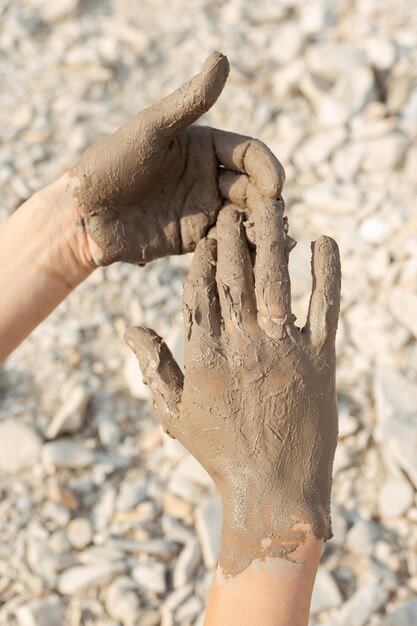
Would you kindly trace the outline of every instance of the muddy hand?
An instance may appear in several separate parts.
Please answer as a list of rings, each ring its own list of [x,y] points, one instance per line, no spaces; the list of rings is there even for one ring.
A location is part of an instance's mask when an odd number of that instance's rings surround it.
[[[106,265],[114,261],[144,263],[163,256],[191,251],[215,221],[223,200],[238,192],[245,207],[250,211],[242,196],[246,188],[255,188],[268,197],[279,198],[285,176],[282,167],[265,145],[251,138],[206,127],[190,126],[214,104],[224,87],[229,71],[228,59],[220,53],[213,53],[207,59],[201,72],[173,93],[154,105],[140,112],[121,128],[86,151],[70,171],[72,185],[89,238],[92,255],[97,264]]]
[[[255,559],[271,556],[288,558],[309,531],[324,540],[331,536],[330,507],[331,473],[337,438],[337,409],[335,387],[335,339],[339,308],[340,264],[337,245],[332,239],[322,236],[313,245],[313,287],[307,323],[302,330],[295,326],[292,313],[282,203],[259,197],[254,214],[256,238],[256,261],[253,269],[242,218],[232,204],[221,211],[217,225],[217,240],[204,239],[198,244],[184,290],[185,350],[185,378],[161,338],[147,328],[133,328],[126,331],[126,342],[136,352],[145,380],[151,387],[157,411],[165,430],[184,444],[212,476],[222,495],[224,507],[222,567],[226,574],[233,575],[243,570]]]

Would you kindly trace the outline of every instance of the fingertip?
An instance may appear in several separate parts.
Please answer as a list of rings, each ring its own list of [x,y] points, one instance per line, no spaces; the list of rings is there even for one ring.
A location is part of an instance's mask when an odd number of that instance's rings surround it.
[[[202,102],[200,103],[201,109],[208,110],[213,105],[219,96],[223,89],[229,74],[230,66],[226,56],[219,52],[212,52],[206,59],[202,69],[199,75]]]
[[[134,351],[136,351],[136,347],[138,339],[139,331],[139,327],[131,327],[127,328],[123,335],[124,343],[125,341],[126,345]]]
[[[322,235],[311,244],[312,252],[312,258],[313,266],[317,268],[322,268],[322,271],[340,276],[341,272],[340,265],[340,254],[337,242],[332,238],[326,235]]]
[[[251,145],[246,158],[247,164],[247,170],[251,175],[252,181],[262,195],[272,198],[278,199],[281,195],[285,181],[285,171],[282,165],[269,148],[265,144],[258,140],[252,140]]]
[[[227,230],[230,226],[232,224],[238,223],[240,220],[240,213],[237,209],[233,204],[226,204],[220,211],[217,219],[217,223],[219,227],[220,235],[223,229]]]
[[[136,354],[140,351],[152,349],[157,341],[161,341],[159,336],[149,328],[137,326],[138,327],[129,327],[124,334],[124,341]]]
[[[225,74],[226,78],[230,70],[230,65],[227,56],[222,53],[218,51],[212,51],[206,59],[203,66],[203,71],[210,71],[214,69],[220,73]]]

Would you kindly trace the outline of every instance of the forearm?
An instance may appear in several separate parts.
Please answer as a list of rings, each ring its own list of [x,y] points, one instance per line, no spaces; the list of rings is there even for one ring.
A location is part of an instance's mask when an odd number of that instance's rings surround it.
[[[233,555],[254,550],[254,537],[250,532],[245,536],[231,535],[228,529],[223,533],[222,550],[218,569],[211,593],[206,615],[205,626],[307,626],[312,591],[324,541],[318,539],[309,531],[303,533],[303,540],[299,541],[299,533],[295,535],[294,540],[298,545],[291,545],[291,551],[284,557],[269,556],[271,538],[265,537],[258,547],[258,556],[242,571],[232,576],[226,573]]]
[[[0,318],[0,362],[4,360],[43,319],[79,284],[94,270],[89,261],[88,246],[85,233],[80,225],[77,209],[72,198],[72,194],[68,188],[70,182],[65,175],[51,185],[37,193],[19,208],[0,229],[0,275],[1,295]]]

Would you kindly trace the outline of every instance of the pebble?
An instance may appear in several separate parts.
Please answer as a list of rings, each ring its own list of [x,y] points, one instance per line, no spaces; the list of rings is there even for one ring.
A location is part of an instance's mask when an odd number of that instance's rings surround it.
[[[370,172],[390,170],[394,170],[402,165],[408,145],[408,140],[402,133],[397,132],[364,144],[365,151],[361,166],[364,172]]]
[[[79,517],[72,520],[68,523],[67,530],[67,536],[69,541],[74,548],[78,550],[81,550],[91,543],[93,536],[93,529],[90,520],[86,518]]]
[[[127,479],[121,486],[120,490],[116,498],[115,505],[115,509],[118,511],[128,511],[147,498],[147,482],[145,478],[141,477],[131,481]]]
[[[372,216],[365,219],[361,224],[359,228],[359,234],[363,240],[372,245],[379,245],[385,242],[391,236],[392,232],[390,223],[385,220],[381,217],[376,216]]]
[[[98,565],[81,565],[75,566],[66,570],[59,576],[58,583],[58,591],[63,595],[71,596],[87,589],[100,587],[116,575],[124,572],[126,568],[125,564],[121,562]]]
[[[98,433],[101,444],[106,447],[115,447],[119,443],[122,436],[121,430],[113,419],[108,415],[104,413],[100,413],[96,416],[96,420],[98,427]]]
[[[63,622],[63,607],[61,601],[61,599],[56,596],[50,596],[52,597],[32,600],[18,608],[15,613],[18,626],[62,626]]]
[[[358,520],[348,532],[346,539],[347,545],[350,551],[355,554],[362,557],[371,555],[373,551],[375,542],[379,535],[379,530],[377,525],[373,521]]]
[[[41,453],[42,460],[46,468],[68,468],[72,469],[88,467],[94,463],[95,459],[95,454],[94,450],[85,446],[85,444],[77,442],[67,438],[62,438],[44,444]]]
[[[350,213],[357,210],[357,207],[360,202],[360,193],[358,189],[351,185],[345,184],[334,184],[320,183],[305,189],[303,195],[303,200],[308,207],[315,209],[320,208],[321,211],[329,212],[333,214],[341,214]]]
[[[417,294],[404,287],[396,287],[390,291],[388,303],[391,312],[398,322],[402,324],[410,331],[413,336],[417,339]]]
[[[76,432],[80,430],[84,424],[87,412],[88,405],[90,401],[90,396],[84,386],[78,384],[70,392],[49,425],[47,431],[47,435],[48,439],[53,439],[62,434]]]
[[[107,589],[105,603],[109,615],[120,622],[124,626],[134,626],[140,621],[141,607],[141,603],[138,595],[136,592],[136,584],[132,579],[126,576],[121,576],[114,579]]]
[[[414,626],[417,622],[417,599],[413,599],[406,602],[400,604],[382,620],[382,626]]]
[[[413,505],[414,497],[414,491],[409,482],[405,479],[398,479],[390,479],[385,482],[382,487],[379,494],[379,511],[381,516],[389,518],[402,516]]]
[[[348,44],[338,44],[328,40],[308,47],[306,54],[306,63],[309,70],[317,77],[328,83],[335,83],[340,77],[356,69],[362,63],[362,57],[361,53]]]
[[[361,587],[344,603],[335,619],[325,622],[326,626],[365,626],[368,622],[369,618],[374,615],[379,609],[384,608],[388,599],[389,595],[388,591],[379,585],[375,584],[368,584]]]
[[[204,562],[208,570],[216,567],[219,555],[220,549],[222,514],[222,504],[219,496],[215,496],[204,501],[197,507],[195,514],[195,525],[200,544]]]
[[[163,563],[158,562],[154,562],[151,564],[137,564],[132,570],[132,577],[141,589],[162,595],[166,590],[167,586],[166,574],[167,576],[166,568]]]
[[[195,596],[190,598],[180,606],[176,612],[175,616],[176,620],[180,623],[192,623],[201,610],[202,608],[202,601],[197,597]]]
[[[38,460],[40,455],[42,442],[40,437],[36,431],[30,426],[20,423],[13,419],[6,419],[0,423],[0,470],[9,473],[13,474],[30,467],[34,466]]]
[[[193,580],[197,569],[200,565],[201,557],[200,549],[197,540],[191,537],[187,542],[184,548],[179,555],[174,566],[173,577],[173,583],[174,589],[178,589],[184,586]]]

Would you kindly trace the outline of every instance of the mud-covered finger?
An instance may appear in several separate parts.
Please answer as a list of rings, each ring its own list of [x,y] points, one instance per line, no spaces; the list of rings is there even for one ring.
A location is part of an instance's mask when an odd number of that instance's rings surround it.
[[[291,296],[286,235],[283,213],[283,202],[260,197],[254,215],[255,234],[256,240],[255,281],[259,325],[269,334],[280,337],[283,333],[285,325],[292,324],[294,318],[291,312]]]
[[[332,238],[323,235],[312,244],[312,267],[313,285],[306,325],[304,331],[309,337],[311,343],[316,347],[320,348],[327,344],[334,347],[335,338],[337,329],[340,306],[341,274],[340,254],[337,244]]]
[[[256,306],[253,271],[245,229],[242,216],[234,205],[228,205],[219,212],[217,224],[217,245],[218,255],[216,279],[222,315],[226,331],[233,332],[237,329],[249,332],[254,330],[257,326],[256,317]]]
[[[258,140],[253,138],[212,128],[214,149],[218,161],[225,169],[248,175],[252,184],[258,189],[261,194],[273,198],[280,198],[285,178],[285,173],[281,164],[267,146]]]
[[[194,253],[188,277],[184,285],[184,319],[186,335],[189,339],[193,331],[198,328],[215,337],[220,336],[221,318],[216,282],[217,244],[216,240],[212,238],[206,238],[199,241]]]
[[[172,138],[179,132],[185,129],[210,109],[215,103],[223,89],[229,73],[230,67],[226,56],[218,52],[213,52],[206,60],[201,71],[175,91],[158,102],[148,109],[150,120],[155,119],[158,125],[158,131],[164,132],[168,138]]]
[[[175,438],[180,416],[180,406],[184,379],[182,371],[176,362],[171,352],[162,338],[151,329],[143,327],[133,327],[127,329],[124,335],[125,342],[136,354],[143,377],[143,382],[151,387],[154,403],[158,416],[165,431]]]

